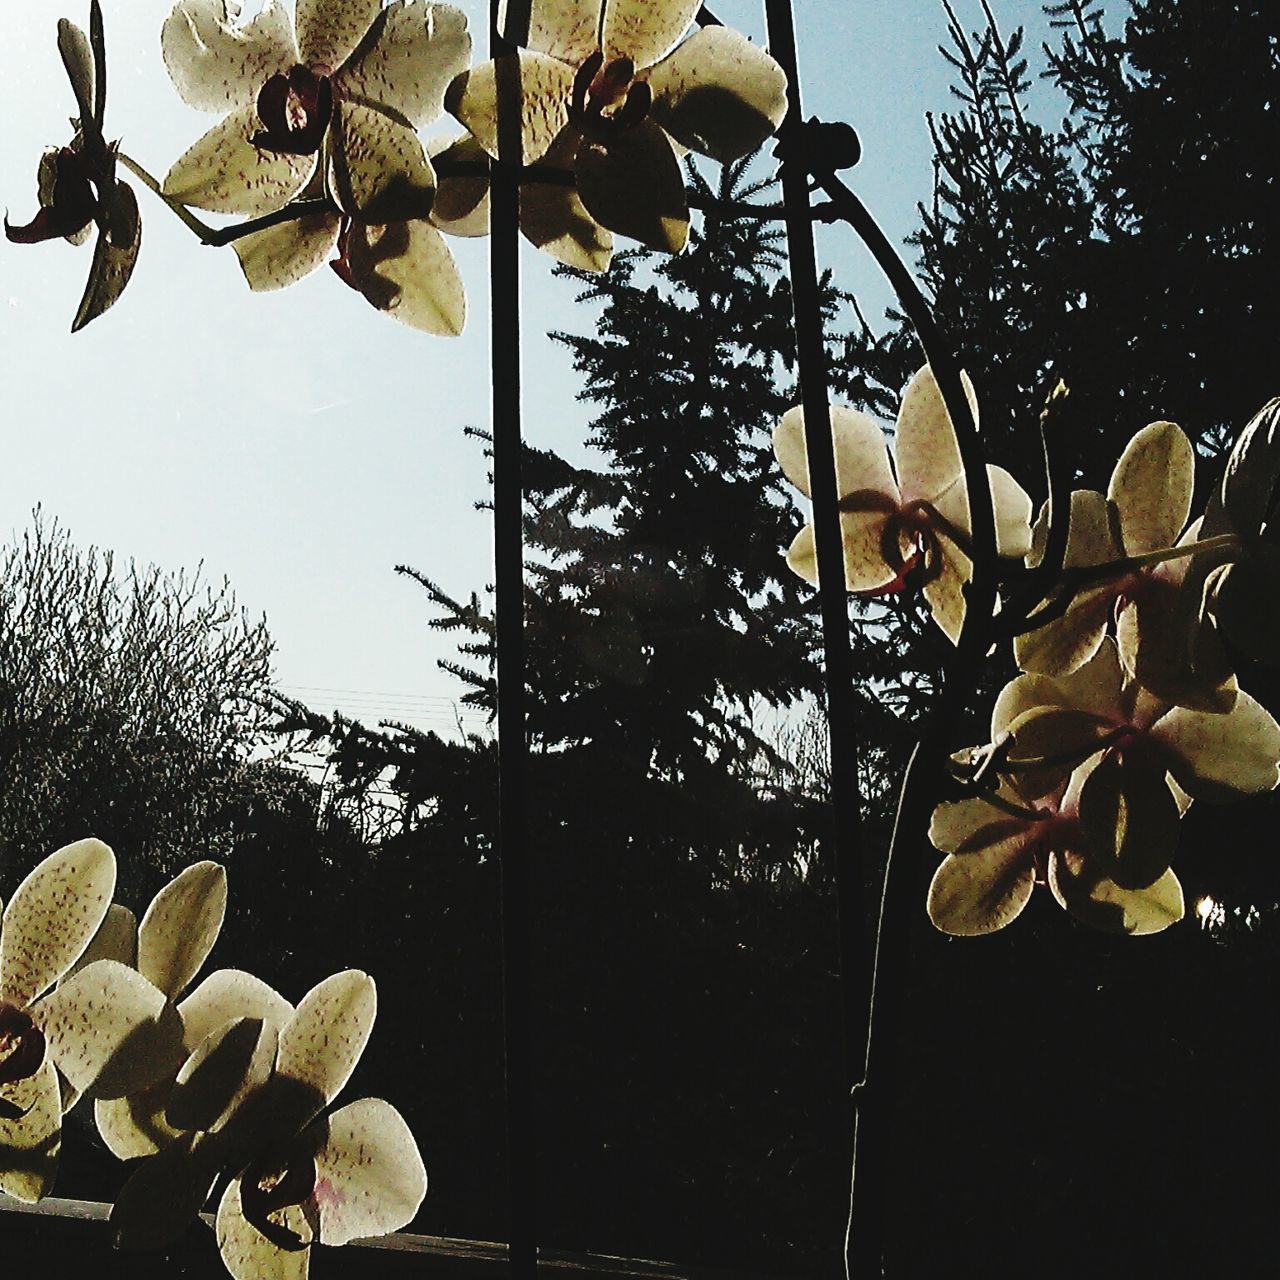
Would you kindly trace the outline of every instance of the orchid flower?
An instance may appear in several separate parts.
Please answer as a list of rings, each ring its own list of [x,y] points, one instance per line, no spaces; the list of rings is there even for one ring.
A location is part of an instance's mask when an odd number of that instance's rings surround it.
[[[749,153],[778,128],[786,109],[786,79],[777,62],[739,33],[723,27],[704,27],[680,42],[700,7],[699,0],[532,0],[525,48],[465,72],[450,87],[445,104],[491,156],[518,167],[543,162],[572,173],[583,208],[597,224],[663,251],[678,253],[688,240],[689,214],[680,157],[687,148],[726,163]],[[507,28],[505,5],[499,24]]]
[[[32,1203],[48,1193],[56,1170],[63,1105],[60,1076],[74,1092],[119,1096],[147,1086],[164,1067],[172,1024],[164,1021],[165,996],[138,972],[115,960],[103,959],[87,964],[62,982],[97,932],[110,903],[117,872],[113,852],[99,840],[86,839],[60,849],[35,867],[14,893],[0,923],[0,1191]],[[153,1052],[134,1055],[130,1048],[144,1042]]]
[[[1194,540],[1199,529],[1185,531],[1194,483],[1194,453],[1186,436],[1176,424],[1157,421],[1135,434],[1113,470],[1106,495],[1088,489],[1072,493],[1064,567],[1069,571],[1117,564],[1116,572],[1078,589],[1070,588],[1064,610],[1043,625],[1016,638],[1015,658],[1022,671],[1062,676],[1078,669],[1097,652],[1113,615],[1118,613],[1127,666],[1158,696],[1206,708],[1227,709],[1235,695],[1234,682],[1213,687],[1191,678],[1189,666],[1177,660],[1176,645],[1186,634],[1184,579],[1187,557],[1158,563],[1141,560]],[[1034,564],[1042,555],[1048,513],[1041,512],[1028,561]]]
[[[448,5],[398,0],[384,8],[382,0],[298,0],[293,18],[279,0],[270,0],[253,20],[240,22],[240,6],[231,0],[179,0],[163,27],[161,41],[166,66],[184,102],[197,109],[229,112],[173,165],[164,181],[164,194],[187,205],[244,216],[261,215],[283,207],[305,190],[319,172],[328,193],[343,214],[373,225],[425,217],[431,206],[436,176],[415,131],[441,114],[445,86],[467,65],[471,44],[462,12]]]
[[[891,459],[881,426],[868,416],[845,406],[831,406],[831,416],[847,590],[870,597],[903,590],[912,571],[919,571],[925,598],[937,623],[954,643],[964,619],[963,585],[971,576],[969,509],[962,463],[955,431],[930,368],[926,365],[913,376],[904,393],[897,419]],[[1031,500],[1007,471],[990,465],[987,470],[995,509],[998,555],[1014,558],[1024,556],[1030,544]],[[783,416],[774,433],[774,452],[785,475],[806,497],[811,497],[803,409],[798,406]],[[809,523],[797,534],[787,554],[788,565],[801,577],[816,585],[818,578],[813,526]],[[977,407],[972,385],[966,377],[965,387],[976,421]]]
[[[1088,840],[1089,855],[1106,876],[1122,887],[1136,889],[1153,885],[1168,867],[1176,844],[1179,819],[1191,800],[1223,802],[1272,790],[1280,783],[1280,724],[1248,694],[1239,692],[1229,712],[1209,712],[1170,704],[1153,696],[1126,673],[1115,640],[1103,639],[1094,657],[1071,676],[1053,678],[1034,675],[1019,676],[1002,692],[993,713],[993,741],[1002,744],[1005,770],[1028,795],[1049,794],[1070,772],[1077,790],[1076,811]]]
[[[74,333],[111,307],[120,296],[132,275],[141,242],[141,224],[134,190],[116,177],[116,145],[107,143],[103,137],[105,102],[105,61],[101,13],[98,0],[91,0],[90,38],[65,18],[58,23],[58,47],[78,106],[77,133],[68,145],[45,152],[38,165],[37,182],[40,207],[32,222],[17,227],[4,220],[5,235],[11,242],[29,244],[62,237],[72,244],[83,244],[94,226],[98,232],[88,282],[71,326]]]
[[[334,1245],[399,1229],[413,1218],[426,1191],[426,1175],[415,1143],[398,1111],[380,1099],[364,1099],[325,1113],[354,1070],[372,1027],[377,1005],[373,980],[358,971],[344,971],[319,984],[282,1020],[233,1016],[209,1032],[181,1070],[168,1109],[169,1120],[199,1125],[140,1165],[119,1195],[111,1218],[118,1243],[128,1247],[160,1246],[174,1238],[201,1207],[220,1172],[233,1174],[217,1211],[217,1236],[224,1263],[237,1280],[279,1275],[305,1280],[311,1243]],[[215,1005],[229,1011],[245,992],[225,983],[221,999],[212,1000],[203,1022],[215,1023]]]
[[[1012,784],[1005,783],[993,798],[980,796],[941,805],[934,812],[929,831],[930,841],[947,855],[934,873],[926,903],[930,919],[939,930],[959,937],[980,935],[1003,929],[1021,914],[1037,885],[1048,887],[1060,905],[1083,923],[1105,931],[1141,935],[1158,932],[1183,917],[1184,903],[1180,883],[1168,868],[1149,885],[1125,888],[1107,876],[1094,858],[1079,813],[1079,783],[1074,775],[1070,785],[1062,784],[1051,794],[1032,803]]]

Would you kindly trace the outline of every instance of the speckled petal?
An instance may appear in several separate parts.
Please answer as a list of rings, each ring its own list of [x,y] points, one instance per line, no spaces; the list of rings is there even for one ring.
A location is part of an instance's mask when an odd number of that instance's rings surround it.
[[[213,211],[250,217],[270,213],[284,206],[302,191],[316,169],[315,155],[292,155],[257,149],[250,140],[262,127],[254,104],[236,110],[202,136],[170,169],[163,182],[164,193],[189,205]]]
[[[0,1088],[0,1099],[25,1113],[11,1120],[0,1114],[0,1191],[26,1203],[35,1203],[48,1194],[52,1187],[57,1168],[60,1145],[62,1113],[57,1072],[47,1055],[44,1063],[34,1075]]]
[[[163,61],[183,101],[198,110],[225,111],[251,105],[267,79],[292,67],[299,61],[289,11],[279,0],[269,0],[260,13],[244,24],[238,21],[241,6],[233,0],[182,0],[165,20],[160,37]]]
[[[235,1280],[307,1280],[310,1249],[286,1250],[269,1240],[245,1218],[241,1203],[240,1179],[236,1178],[228,1186],[219,1205],[216,1220],[217,1242],[224,1264]],[[306,1238],[311,1233],[301,1206],[292,1206],[272,1214],[288,1229]]]
[[[217,1130],[233,1116],[248,1097],[265,1084],[273,1070],[278,1042],[277,1027],[258,1018],[241,1018],[232,1020],[206,1037],[179,1069],[165,1111],[166,1123],[180,1130]]]
[[[220,864],[205,860],[186,868],[157,894],[144,916],[138,932],[138,971],[172,1000],[188,985],[205,961],[216,940],[224,919],[227,897],[226,871]]]
[[[1031,632],[1024,633],[1015,638],[1014,647],[1015,660],[1022,670],[1050,675],[1063,675],[1075,671],[1094,655],[1102,641],[1112,612],[1116,592],[1110,583],[1077,592],[1064,614]]]
[[[838,491],[841,497],[857,492],[871,491],[883,494],[898,506],[899,492],[893,477],[883,428],[866,414],[843,405],[834,405],[829,409],[836,466]],[[803,407],[795,406],[784,415],[775,428],[772,438],[775,456],[788,480],[807,497],[811,497]]]
[[[691,149],[726,164],[751,152],[773,134],[785,115],[787,104],[787,82],[781,67],[769,54],[736,31],[722,26],[699,29],[649,72],[647,78],[654,93],[652,117],[676,139]]]
[[[453,81],[445,96],[445,106],[473,135],[491,156],[526,165],[539,161],[568,122],[568,105],[573,86],[574,68],[544,54],[524,51],[476,66]]]
[[[427,217],[435,190],[435,173],[415,132],[378,109],[349,102],[341,102],[333,119],[327,181],[331,194],[342,211],[367,223],[380,224]]]
[[[522,33],[508,28],[508,0],[501,0],[498,25],[509,40],[576,66],[598,48],[602,0],[531,0],[529,7],[529,26],[526,39],[521,39]]]
[[[469,66],[471,46],[465,15],[453,6],[402,0],[385,9],[376,41],[337,76],[336,83],[344,98],[360,98],[400,116],[417,129],[437,120],[444,108],[444,95],[449,83]]]
[[[1240,691],[1230,712],[1223,714],[1173,707],[1153,725],[1149,736],[1169,750],[1170,770],[1184,790],[1194,798],[1209,801],[1222,801],[1273,790],[1280,781],[1280,726],[1267,710],[1251,696]]]
[[[316,985],[302,1000],[281,1034],[277,1067],[277,1073],[313,1088],[326,1104],[334,1099],[351,1075],[368,1039],[376,1013],[376,988],[372,978],[358,970],[347,970],[332,976]]]
[[[1194,479],[1194,453],[1186,436],[1175,424],[1158,421],[1138,432],[1128,444],[1111,477],[1107,495],[1117,508],[1124,549],[1130,555],[1174,546],[1189,515]]]
[[[601,33],[601,46],[607,58],[630,57],[638,69],[650,67],[667,54],[688,29],[700,7],[700,0],[605,0]]]
[[[440,232],[423,219],[371,227],[353,224],[348,243],[348,258],[357,287],[370,304],[401,323],[436,336],[457,336],[465,325],[466,303],[463,282],[451,253]]]
[[[842,535],[846,590],[855,593],[866,593],[880,590],[892,584],[898,577],[898,571],[887,563],[882,548],[887,516],[882,510],[842,513],[840,518]],[[803,527],[796,536],[787,552],[787,562],[792,571],[815,587],[819,580],[814,529],[811,524]]]
[[[60,981],[64,982],[90,964],[102,959],[111,959],[132,968],[136,968],[137,948],[137,923],[133,912],[122,904],[112,903],[94,936],[85,950]]]
[[[355,1239],[385,1235],[406,1226],[417,1212],[427,1191],[427,1175],[414,1138],[396,1108],[379,1098],[358,1100],[315,1122],[301,1140],[309,1149],[314,1143],[317,1180],[315,1191],[304,1207],[318,1223],[317,1238],[321,1244],[339,1246]]]
[[[57,23],[57,46],[77,102],[77,115],[82,122],[92,121],[94,116],[95,73],[93,53],[88,38],[80,28],[70,21],[64,18]]]
[[[251,290],[258,292],[272,291],[293,285],[324,265],[336,247],[340,228],[340,214],[319,213],[240,238],[232,243],[243,274]]]
[[[954,484],[962,473],[960,453],[954,429],[931,369],[926,365],[913,376],[904,392],[897,420],[893,447],[899,485],[905,502],[920,500],[933,502]],[[966,393],[976,422],[977,418],[976,395],[967,375],[962,375]]]
[[[964,588],[971,575],[971,561],[948,540],[940,539],[939,544],[942,563],[936,576],[925,584],[922,591],[934,620],[952,642],[956,643],[962,630],[965,613]]]
[[[382,7],[382,0],[296,0],[296,26],[299,61],[318,74],[334,74],[347,61],[366,35]]]
[[[1031,837],[1024,826],[1002,840],[972,852],[948,855],[937,868],[928,892],[927,909],[931,921],[940,931],[957,936],[976,936],[996,931],[1008,925],[1019,915],[1029,900],[1035,884],[1034,863],[1029,850]]]
[[[461,237],[477,237],[489,234],[489,178],[487,172],[489,158],[477,141],[468,134],[457,137],[431,140],[428,145],[428,155],[436,169],[437,189],[429,218],[433,225],[450,235]],[[479,174],[446,176],[440,168],[455,162],[483,166],[487,171]]]
[[[1123,889],[1105,876],[1079,853],[1054,853],[1049,860],[1049,886],[1062,906],[1085,925],[1103,931],[1138,936],[1159,932],[1184,917],[1184,897],[1179,881],[1171,868],[1150,887],[1134,890]]]
[[[566,265],[591,272],[604,272],[611,262],[614,240],[612,233],[597,222],[587,211],[574,185],[529,181],[522,183],[519,193],[519,219],[521,232],[531,243]],[[542,163],[572,173],[582,136],[571,126],[563,130],[547,151]]]
[[[581,146],[575,166],[579,195],[586,210],[601,226],[663,252],[680,253],[688,240],[689,216],[683,172],[665,132],[648,119],[610,142],[607,147],[592,143]]]
[[[264,982],[251,974],[237,969],[222,969],[211,973],[178,1006],[184,1027],[184,1047],[190,1053],[213,1031],[234,1019],[243,1017],[264,1019],[280,1032],[294,1014],[293,1006]]]
[[[163,1080],[155,1085],[122,1098],[96,1099],[94,1103],[95,1124],[102,1141],[118,1159],[125,1160],[153,1155],[178,1137],[178,1131],[165,1122],[164,1114],[171,1081]]]
[[[0,936],[0,999],[23,1007],[58,980],[86,948],[106,915],[115,885],[116,867],[113,851],[96,839],[85,839],[57,850],[31,871],[13,895],[5,911]]]
[[[32,1007],[31,1015],[46,1036],[49,1054],[70,1084],[80,1092],[94,1092],[103,1097],[119,1097],[152,1084],[177,1067],[181,1054],[181,1023],[176,1010],[154,986],[135,971],[110,959],[92,964]]]
[[[1168,869],[1177,846],[1181,813],[1166,783],[1164,766],[1143,753],[1122,756],[1112,753],[1104,756],[1087,776],[1080,789],[1078,805],[1080,821],[1088,842],[1089,854],[1101,871],[1119,886],[1131,890],[1146,888],[1158,881]]]

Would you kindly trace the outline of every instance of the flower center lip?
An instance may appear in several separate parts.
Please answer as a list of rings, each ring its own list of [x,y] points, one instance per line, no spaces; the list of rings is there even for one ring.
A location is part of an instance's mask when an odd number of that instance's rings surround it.
[[[6,219],[4,223],[5,235],[10,242],[27,244],[74,236],[87,227],[98,215],[101,205],[94,189],[90,164],[83,152],[70,147],[65,147],[49,154],[54,170],[51,204],[40,208],[31,223],[20,226],[11,226]]]
[[[10,1003],[0,1001],[0,1085],[12,1083],[31,1077],[38,1071],[44,1060],[46,1046],[45,1037],[26,1011]]]
[[[334,101],[332,82],[328,76],[321,76],[301,65],[296,65],[286,74],[278,73],[270,77],[259,92],[256,105],[264,129],[252,135],[250,141],[255,147],[284,154],[309,155],[318,152],[332,118]]]
[[[294,1153],[283,1158],[278,1155],[264,1157],[246,1169],[241,1178],[241,1204],[246,1219],[271,1241],[286,1250],[295,1251],[306,1247],[307,1242],[298,1233],[270,1216],[280,1210],[301,1204],[313,1195],[316,1187],[317,1173],[314,1160],[306,1154]]]
[[[652,90],[647,81],[635,79],[636,68],[633,60],[626,56],[606,61],[603,52],[597,50],[582,63],[575,76],[569,110],[569,120],[586,138],[604,143],[633,128],[648,116],[653,100]]]

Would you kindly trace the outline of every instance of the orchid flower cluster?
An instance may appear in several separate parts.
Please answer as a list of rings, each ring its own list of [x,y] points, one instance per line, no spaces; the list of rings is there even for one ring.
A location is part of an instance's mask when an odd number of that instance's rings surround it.
[[[928,912],[937,929],[960,936],[1002,929],[1022,912],[1037,885],[1046,886],[1060,905],[1087,926],[1130,934],[1156,933],[1184,916],[1183,892],[1172,867],[1181,819],[1194,802],[1219,803],[1270,791],[1280,784],[1280,724],[1238,683],[1231,656],[1274,663],[1280,654],[1280,625],[1273,606],[1280,552],[1275,505],[1280,493],[1280,399],[1266,405],[1242,431],[1203,512],[1191,521],[1195,459],[1188,437],[1172,422],[1154,422],[1135,434],[1114,468],[1106,491],[1076,490],[1062,515],[1047,501],[1033,525],[1031,500],[1008,472],[988,467],[997,555],[1006,581],[1017,583],[1017,569],[1051,568],[1049,587],[1025,613],[1011,621],[999,612],[988,635],[1011,635],[1019,673],[999,694],[992,713],[990,742],[953,756],[955,791],[933,814],[928,838],[945,856],[928,890]],[[929,367],[918,371],[905,391],[889,454],[880,424],[842,405],[830,408],[847,590],[863,598],[919,590],[935,622],[953,643],[961,637],[974,558],[966,479],[955,429]],[[775,453],[785,476],[809,496],[803,410],[795,408],[775,428]],[[818,579],[812,526],[804,526],[787,555],[792,569],[812,583]],[[1055,523],[1066,515],[1066,531],[1058,530],[1060,564],[1044,566]],[[975,424],[978,402],[965,380]]]
[[[235,0],[179,0],[163,25],[160,41],[165,66],[184,103],[222,116],[157,181],[104,137],[105,55],[100,0],[92,0],[89,37],[64,18],[58,25],[58,45],[78,107],[73,140],[39,161],[39,211],[28,225],[5,227],[11,241],[32,242],[60,237],[79,243],[97,226],[97,251],[74,329],[97,317],[121,296],[141,244],[137,201],[116,168],[128,167],[206,240],[219,236],[189,211],[199,209],[249,220],[229,236],[250,289],[271,290],[294,284],[326,263],[376,309],[431,335],[457,335],[466,321],[465,290],[445,237],[487,234],[490,163],[506,165],[519,182],[519,222],[524,237],[559,261],[592,272],[609,267],[615,232],[672,254],[688,242],[689,214],[681,161],[689,149],[725,162],[746,155],[772,135],[786,112],[786,78],[775,60],[736,31],[714,25],[688,34],[701,0],[532,0],[523,48],[474,67],[465,16],[456,8],[427,0],[295,0],[270,0],[248,21]],[[420,134],[447,110],[468,132],[425,142]]]
[[[207,860],[190,866],[158,893],[139,922],[128,908],[114,902],[116,859],[105,843],[89,838],[60,849],[39,864],[13,893],[0,924],[0,1192],[33,1203],[51,1191],[58,1163],[63,1116],[78,1105],[92,1111],[100,1137],[114,1155],[136,1162],[112,1209],[111,1225],[116,1245],[127,1248],[163,1247],[183,1232],[218,1188],[215,1229],[223,1261],[236,1280],[283,1274],[305,1280],[310,1247],[393,1232],[411,1221],[426,1193],[426,1175],[415,1141],[399,1113],[382,1099],[368,1098],[330,1108],[356,1066],[374,1023],[377,991],[369,975],[350,969],[318,983],[295,1007],[255,976],[236,969],[215,970],[192,987],[220,932],[227,899],[224,868]]]

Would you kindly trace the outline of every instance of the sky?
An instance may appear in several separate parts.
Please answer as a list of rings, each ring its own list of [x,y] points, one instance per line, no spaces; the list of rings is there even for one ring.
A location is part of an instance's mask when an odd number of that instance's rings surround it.
[[[434,339],[382,317],[325,270],[278,294],[250,295],[231,250],[202,247],[161,203],[142,190],[143,248],[133,282],[115,309],[75,336],[68,331],[89,267],[90,247],[0,245],[0,372],[5,390],[5,459],[0,471],[0,538],[20,534],[38,503],[80,542],[171,570],[201,566],[209,580],[229,579],[247,612],[268,617],[279,687],[322,711],[337,709],[372,723],[387,717],[446,733],[454,731],[460,687],[435,664],[453,653],[449,639],[427,629],[429,610],[421,589],[392,570],[408,562],[463,598],[492,580],[491,522],[474,504],[486,494],[486,460],[462,428],[487,426],[489,410],[486,243],[450,240],[467,285],[470,315],[462,338]],[[948,69],[936,48],[947,35],[941,0],[795,0],[805,113],[849,121],[861,135],[864,157],[850,180],[895,242],[908,235],[932,182],[925,112],[948,109]],[[34,166],[43,148],[68,141],[72,98],[55,48],[56,20],[63,15],[87,28],[88,0],[36,0],[0,6],[0,202],[15,223],[35,213]],[[108,54],[107,135],[158,176],[215,120],[183,105],[167,79],[157,39],[170,0],[102,0]],[[573,454],[581,448],[588,419],[567,354],[544,337],[548,329],[588,330],[592,315],[574,302],[572,282],[551,279],[551,260],[526,246],[522,261],[525,308],[525,433],[531,442]],[[874,319],[889,300],[872,264],[847,230],[829,229],[821,237],[822,260]],[[992,0],[1005,31],[1024,23],[1032,46],[1048,32],[1033,0]],[[718,0],[716,15],[763,43],[760,0]],[[488,4],[463,0],[478,51],[483,57]],[[966,27],[981,22],[978,0],[955,0]],[[457,130],[447,117],[427,135]]]

